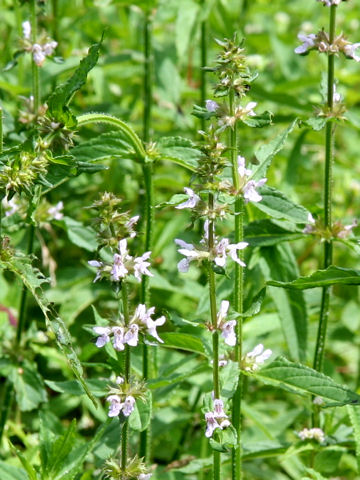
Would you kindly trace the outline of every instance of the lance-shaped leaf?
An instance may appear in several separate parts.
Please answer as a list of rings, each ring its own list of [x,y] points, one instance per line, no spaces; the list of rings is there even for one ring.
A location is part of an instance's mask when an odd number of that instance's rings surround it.
[[[283,242],[295,240],[303,237],[306,235],[294,228],[294,224],[289,225],[289,222],[276,223],[270,219],[262,219],[250,223],[245,226],[245,241],[249,243],[252,246],[271,246]]]
[[[7,256],[3,259],[0,259],[0,268],[11,271],[22,280],[23,284],[31,293],[33,297],[42,311],[45,318],[47,328],[54,333],[58,347],[66,357],[73,372],[81,384],[84,390],[96,407],[96,401],[85,382],[83,375],[83,368],[73,347],[70,335],[65,324],[52,305],[46,298],[41,288],[42,284],[47,281],[40,271],[32,267],[29,257],[17,255]]]
[[[291,282],[283,281],[279,281],[271,280],[267,282],[268,285],[290,289],[302,290],[320,287],[325,287],[338,284],[349,285],[360,285],[360,271],[335,266],[331,266],[324,270],[319,270],[308,276],[299,277]]]
[[[304,224],[308,223],[309,211],[301,205],[297,205],[289,199],[281,192],[274,188],[264,186],[258,190],[262,197],[262,201],[253,204],[255,207],[276,219],[284,219],[297,224],[298,223]]]
[[[267,144],[263,145],[255,151],[255,155],[259,163],[258,167],[253,171],[252,178],[255,180],[259,180],[265,176],[266,176],[266,172],[273,158],[284,146],[286,141],[289,134],[295,127],[297,123],[297,119],[290,124],[290,126],[283,131]]]
[[[283,357],[279,357],[270,364],[252,375],[263,382],[299,395],[309,394],[321,397],[327,402],[324,406],[339,406],[349,404],[356,405],[360,404],[360,396],[346,387],[336,383],[333,379],[311,368],[299,363],[292,362]]]
[[[86,83],[88,73],[93,69],[97,62],[99,57],[99,52],[102,42],[102,38],[101,41],[91,46],[87,56],[81,60],[80,64],[71,77],[64,83],[56,87],[54,91],[47,100],[48,109],[48,113],[53,120],[61,123],[71,128],[77,125],[76,117],[71,112],[68,106],[73,95],[77,91]]]

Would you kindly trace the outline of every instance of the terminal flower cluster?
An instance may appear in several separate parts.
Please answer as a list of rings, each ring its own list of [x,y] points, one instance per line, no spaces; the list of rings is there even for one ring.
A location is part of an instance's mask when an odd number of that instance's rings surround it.
[[[114,282],[120,282],[125,279],[128,275],[133,274],[140,283],[142,275],[153,276],[153,275],[148,269],[151,263],[147,261],[151,254],[150,250],[139,257],[132,257],[129,253],[127,244],[127,240],[126,238],[119,241],[118,246],[118,251],[114,254],[112,263],[94,260],[89,261],[88,264],[93,267],[97,268],[97,272],[94,281],[95,282],[100,279],[107,278]]]
[[[138,337],[139,333],[147,333],[161,343],[163,343],[157,332],[157,327],[163,325],[167,319],[163,316],[153,320],[152,317],[155,311],[155,307],[148,308],[147,310],[145,305],[139,304],[132,317],[128,326],[121,325],[111,326],[97,326],[93,327],[93,331],[98,337],[96,341],[96,345],[99,349],[103,347],[112,340],[112,343],[115,350],[122,351],[125,349],[125,345],[133,346],[137,346],[139,339]]]
[[[232,425],[228,419],[228,415],[225,413],[223,401],[220,399],[214,399],[213,404],[214,408],[213,411],[207,412],[205,414],[205,419],[207,424],[206,427],[205,436],[208,438],[212,437],[213,434],[216,429],[223,429]]]
[[[31,25],[29,21],[22,22],[23,36],[22,42],[24,50],[32,53],[33,59],[36,65],[40,67],[43,65],[47,56],[51,56],[58,45],[56,41],[52,40],[48,37],[44,37],[37,43],[32,43],[31,38]]]

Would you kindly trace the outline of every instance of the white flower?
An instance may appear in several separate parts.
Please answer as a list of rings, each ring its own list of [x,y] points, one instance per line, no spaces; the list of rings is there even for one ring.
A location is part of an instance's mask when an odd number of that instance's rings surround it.
[[[110,341],[110,338],[111,328],[107,327],[96,326],[92,328],[95,334],[99,335],[96,342],[96,346],[99,348],[103,347],[104,345]]]
[[[138,480],[149,480],[151,478],[152,474],[153,473],[148,473],[146,474],[142,473],[138,476]]]
[[[208,252],[202,252],[195,249],[194,245],[187,243],[180,239],[175,239],[175,243],[181,247],[178,252],[186,257],[179,262],[177,266],[180,273],[185,273],[189,270],[190,262],[193,260],[197,260],[208,256]]]
[[[131,324],[129,327],[128,331],[125,333],[124,337],[123,342],[129,345],[130,346],[137,346],[138,342],[138,333],[139,329],[138,325],[134,324]]]
[[[151,256],[151,252],[150,251],[145,253],[140,257],[135,258],[134,263],[134,275],[139,282],[141,281],[141,275],[145,275],[153,277],[153,274],[149,271],[147,267],[151,265],[150,262],[145,261]]]
[[[301,440],[313,439],[319,442],[320,443],[324,443],[325,439],[325,435],[322,429],[318,428],[313,428],[309,429],[305,428],[302,431],[298,432],[298,435]]]
[[[311,49],[315,47],[315,41],[318,35],[314,34],[305,35],[307,34],[298,33],[298,38],[303,44],[297,47],[294,51],[298,54],[303,54],[307,52]]]
[[[133,396],[129,395],[130,396],[127,396],[124,403],[123,404],[122,408],[122,412],[125,417],[129,417],[132,412],[134,411],[135,405],[135,399]]]
[[[253,110],[257,105],[257,103],[255,102],[250,102],[246,105],[247,106],[242,108],[242,115],[252,116],[256,116],[256,114]]]
[[[215,263],[220,267],[224,267],[226,262],[227,254],[237,263],[241,266],[245,267],[246,265],[242,260],[238,258],[237,253],[238,250],[242,250],[248,246],[248,242],[240,242],[236,244],[230,244],[228,238],[223,238],[221,241],[216,243],[214,247],[215,255],[216,255],[214,259]]]
[[[344,53],[348,58],[352,58],[353,59],[357,62],[360,62],[360,56],[356,55],[356,50],[360,47],[360,43],[354,43],[356,44],[351,44],[345,45],[343,49]]]
[[[125,223],[125,228],[132,233],[130,233],[130,238],[134,238],[136,236],[136,232],[130,230],[135,226],[138,221],[140,217],[139,215],[137,216],[132,217],[129,221]]]
[[[42,46],[38,44],[34,44],[32,48],[33,55],[33,59],[36,65],[40,67],[42,66],[44,62],[46,57],[43,51]]]
[[[253,372],[259,369],[259,365],[263,364],[272,354],[272,352],[270,349],[264,350],[264,346],[262,344],[258,344],[252,351],[246,354],[244,361],[244,370]]]
[[[150,319],[149,317],[146,323],[149,335],[157,339],[160,343],[164,343],[158,335],[156,330],[157,326],[160,326],[164,324],[166,320],[165,316],[162,316],[155,320]]]
[[[63,217],[63,213],[60,211],[63,210],[64,206],[62,201],[60,201],[54,206],[50,207],[47,211],[47,212],[53,220],[61,220]]]
[[[221,303],[219,313],[218,311],[217,318],[217,324],[218,326],[222,324],[222,323],[225,319],[226,318],[229,307],[229,301],[225,300],[224,299]]]
[[[24,21],[22,24],[23,35],[24,39],[29,40],[30,40],[31,34],[31,25],[29,21]]]
[[[311,213],[308,213],[308,217],[307,219],[308,223],[305,227],[302,232],[306,234],[309,234],[314,232],[315,230],[315,224],[316,222]]]
[[[218,103],[215,101],[207,99],[205,103],[207,111],[211,113],[216,111],[219,107]]]
[[[342,101],[342,97],[340,93],[337,92],[336,84],[334,82],[333,89],[333,102],[336,103],[340,103]]]
[[[205,432],[205,436],[208,438],[212,437],[213,433],[216,428],[222,428],[218,422],[215,417],[215,414],[212,412],[209,412],[205,413],[205,419],[207,423],[206,431]]]
[[[113,345],[114,349],[118,351],[121,351],[125,349],[124,340],[124,329],[121,327],[112,327],[112,333],[114,334]]]
[[[230,320],[222,325],[221,330],[222,330],[222,334],[221,334],[224,339],[225,343],[230,346],[235,346],[237,341],[235,330],[234,331],[237,322],[234,320]]]
[[[111,403],[110,404],[108,415],[110,417],[114,417],[119,415],[121,410],[123,406],[123,403],[121,403],[121,398],[117,395],[109,395],[111,396],[107,397],[107,401]]]
[[[249,177],[252,173],[252,171],[248,169],[246,169],[245,164],[246,166],[246,162],[245,158],[239,155],[238,155],[237,159],[238,167],[238,172],[241,179]]]
[[[165,316],[162,316],[155,320],[151,318],[155,311],[155,307],[152,307],[147,310],[145,304],[139,304],[135,311],[134,316],[134,320],[139,319],[142,324],[146,326],[148,334],[152,336],[157,339],[160,343],[164,343],[158,335],[156,329],[159,326],[163,325],[166,320]]]
[[[313,403],[315,405],[319,405],[319,406],[324,404],[324,401],[322,397],[316,396],[315,398],[314,396]]]
[[[119,385],[124,383],[125,381],[123,377],[119,376],[117,376],[115,380],[115,383]]]
[[[88,261],[88,264],[93,267],[97,268],[98,270],[96,274],[96,276],[93,282],[95,283],[97,280],[101,278],[101,276],[103,269],[104,265],[103,262],[101,262],[94,260],[90,260],[92,261]]]
[[[200,200],[200,198],[192,189],[185,187],[184,189],[185,193],[189,196],[188,200],[176,206],[175,208],[179,209],[190,208],[194,208]]]
[[[316,0],[321,2],[326,6],[331,7],[333,5],[339,5],[342,0]]]
[[[2,200],[2,205],[4,209],[5,213],[5,216],[8,217],[14,214],[19,210],[20,206],[17,202],[17,201],[14,195],[9,201],[5,196]]]
[[[43,51],[45,55],[45,56],[49,56],[53,54],[53,52],[57,46],[58,45],[56,41],[50,41],[42,46]]]

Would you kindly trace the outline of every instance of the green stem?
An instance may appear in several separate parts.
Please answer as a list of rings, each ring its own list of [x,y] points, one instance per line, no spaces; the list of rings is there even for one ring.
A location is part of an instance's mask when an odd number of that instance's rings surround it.
[[[235,358],[239,366],[239,374],[237,386],[233,398],[233,406],[232,419],[233,425],[237,433],[237,444],[232,453],[232,476],[233,480],[240,480],[242,476],[241,445],[241,413],[242,385],[243,379],[241,373],[242,345],[243,341],[243,321],[241,315],[237,320],[236,330],[237,342],[235,349]],[[243,267],[235,262],[235,276],[233,302],[235,311],[241,314],[243,313],[243,300],[244,282]],[[242,196],[237,195],[235,202],[234,215],[235,243],[242,242],[244,237],[244,229],[243,225],[244,211],[244,201]],[[235,191],[238,192],[240,187],[237,158],[237,145],[236,122],[234,128],[230,130],[230,149],[233,183]],[[229,105],[230,115],[234,115],[234,92],[231,91],[229,97]],[[243,249],[237,252],[239,257],[243,261]]]
[[[121,434],[121,467],[122,471],[125,471],[127,466],[128,440],[128,418],[124,423],[122,427]],[[125,326],[128,326],[130,322],[129,310],[128,299],[128,291],[126,282],[124,282],[121,287],[123,312],[124,322]],[[130,380],[131,357],[130,353],[130,349],[129,345],[125,345],[125,349],[124,370],[124,379],[126,384],[129,384]]]
[[[200,72],[201,92],[201,101],[200,106],[204,107],[206,99],[207,90],[206,79],[206,73],[205,68],[207,65],[207,22],[205,19],[201,24],[201,68]],[[201,118],[201,128],[204,132],[206,127],[206,122],[205,118]],[[204,7],[206,3],[206,0],[201,1]]]
[[[1,107],[0,108],[0,154],[4,153],[3,152],[3,111]]]
[[[219,335],[217,321],[216,294],[216,285],[215,274],[212,266],[212,262],[208,262],[208,269],[209,293],[211,319],[211,323],[213,332],[212,336],[213,350],[213,381],[214,395],[215,399],[220,399],[219,363]],[[214,450],[213,455],[213,480],[220,480],[221,476],[220,468],[221,462],[220,452]],[[208,234],[208,246],[210,253],[213,249],[215,240],[215,228],[214,221],[209,221]],[[212,212],[214,208],[214,197],[211,192],[208,197],[208,207],[210,212]]]
[[[16,27],[17,35],[21,38],[23,34],[22,27],[22,18],[20,4],[20,0],[15,0],[14,3],[14,7],[16,23]],[[18,85],[21,86],[24,84],[24,68],[23,55],[18,58],[17,72],[18,70]]]
[[[32,57],[32,91],[34,106],[34,113],[37,114],[40,104],[40,91],[39,72],[39,68],[34,61]],[[34,45],[37,41],[37,28],[36,5],[36,0],[30,0],[30,12],[31,34],[31,40]]]
[[[0,446],[8,416],[11,408],[13,397],[13,385],[7,377],[4,387],[3,396],[1,405],[0,410]]]
[[[143,141],[147,144],[150,140],[151,117],[152,105],[152,26],[151,13],[147,7],[145,14],[143,29],[144,51],[144,73],[143,78],[144,100],[143,123]],[[151,251],[152,247],[153,219],[153,167],[151,163],[146,163],[143,167],[143,174],[145,186],[145,203],[144,207],[145,223],[145,251]],[[150,426],[140,433],[139,455],[147,462],[150,460],[151,430]],[[142,276],[140,297],[141,303],[148,305],[150,293],[149,290],[149,277],[145,275]],[[143,363],[142,367],[143,371],[143,379],[147,380],[150,374],[149,369],[150,364],[149,355],[149,348],[144,342],[143,347]]]
[[[332,227],[332,177],[333,157],[334,129],[331,120],[328,120],[325,131],[325,161],[324,184],[324,226],[327,231],[331,231]],[[323,288],[316,346],[313,366],[316,370],[321,371],[323,367],[323,363],[327,328],[329,314],[330,294],[330,288]],[[333,110],[333,99],[335,60],[335,55],[330,53],[328,57],[327,101],[327,105],[330,112]],[[332,264],[333,250],[332,240],[324,241],[324,269]],[[329,35],[330,43],[334,42],[336,27],[336,5],[330,6],[330,24]]]
[[[146,152],[139,137],[136,134],[126,123],[119,119],[115,117],[108,115],[100,113],[88,113],[77,117],[77,121],[79,127],[94,123],[107,123],[112,125],[119,129],[127,138],[131,143],[133,147],[141,162],[144,162],[146,157]]]

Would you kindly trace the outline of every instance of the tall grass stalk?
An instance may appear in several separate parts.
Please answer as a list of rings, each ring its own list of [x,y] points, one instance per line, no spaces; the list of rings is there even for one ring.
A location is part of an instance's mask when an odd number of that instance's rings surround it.
[[[148,7],[144,13],[143,35],[144,47],[144,66],[143,83],[144,99],[143,122],[143,141],[147,144],[150,140],[152,101],[152,20],[151,13]],[[144,251],[151,251],[152,247],[153,221],[153,167],[152,163],[146,163],[143,167],[143,175],[145,186],[145,203],[144,207],[145,225],[145,246]],[[140,440],[139,453],[140,457],[144,457],[145,461],[149,461],[151,445],[151,426],[140,433]],[[141,284],[141,293],[140,298],[142,303],[148,306],[150,294],[149,289],[149,278],[143,274]],[[144,342],[143,347],[143,380],[149,379],[150,354],[148,346]]]
[[[325,136],[325,161],[324,184],[324,225],[326,230],[331,231],[332,225],[332,171],[334,155],[333,151],[334,135],[334,128],[333,123],[330,118],[326,123]],[[322,289],[321,306],[313,367],[320,372],[323,367],[324,354],[328,319],[329,315],[330,291],[330,286]],[[335,54],[328,52],[327,93],[327,105],[330,112],[332,111],[334,100],[334,74]],[[333,247],[332,240],[326,240],[324,243],[324,255],[323,266],[326,270],[332,263],[333,259]],[[334,42],[336,27],[336,5],[330,6],[330,21],[329,36],[330,44]]]

